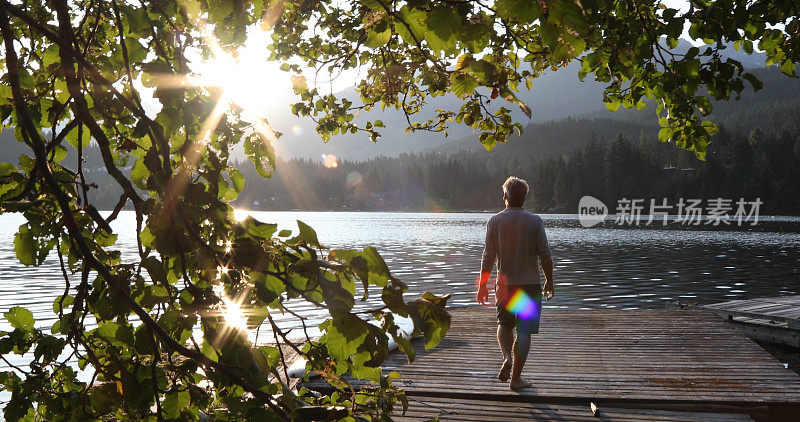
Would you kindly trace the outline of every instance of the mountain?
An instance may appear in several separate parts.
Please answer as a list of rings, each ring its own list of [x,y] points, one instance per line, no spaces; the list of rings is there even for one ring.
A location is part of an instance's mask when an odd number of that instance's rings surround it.
[[[445,144],[448,140],[469,137],[473,131],[464,125],[452,123],[449,128],[449,135],[446,139],[444,134],[421,131],[406,134],[407,121],[403,113],[394,109],[383,111],[376,109],[366,115],[372,120],[381,119],[386,126],[378,143],[372,143],[364,133],[333,136],[330,142],[323,144],[314,129],[315,125],[310,119],[301,119],[291,115],[284,110],[276,109],[270,116],[271,125],[285,134],[279,141],[279,154],[285,157],[300,157],[318,159],[321,154],[333,154],[348,160],[362,160],[381,155],[394,156],[404,153],[420,151]],[[529,121],[515,105],[501,100],[494,100],[511,110],[514,118],[519,121],[540,122],[568,116],[580,115],[600,110],[603,106],[602,97],[604,85],[594,81],[579,82],[577,75],[581,65],[573,63],[557,72],[549,72],[534,81],[532,90],[519,92],[518,97],[531,107],[534,114]],[[450,94],[433,100],[415,120],[426,120],[437,108],[458,110],[462,103],[456,96]],[[353,87],[336,94],[359,105],[358,95]],[[366,118],[359,116],[362,121]]]
[[[15,138],[15,134],[13,129],[3,129],[0,132],[0,162],[8,162],[16,165],[18,162],[19,156],[25,153],[28,155],[32,155],[29,148],[23,142],[18,142]]]

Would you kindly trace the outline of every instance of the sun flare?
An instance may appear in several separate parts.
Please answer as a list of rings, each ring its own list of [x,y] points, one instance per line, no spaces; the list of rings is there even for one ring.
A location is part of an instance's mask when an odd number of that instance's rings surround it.
[[[228,105],[234,104],[241,108],[241,117],[248,121],[266,117],[269,110],[288,104],[293,99],[291,75],[281,70],[277,62],[269,60],[269,38],[267,33],[257,29],[249,31],[247,40],[244,45],[235,51],[229,53],[223,49],[212,35],[205,36],[213,55],[205,60],[194,61],[192,67],[195,74],[192,80],[193,85],[221,88],[223,99]]]
[[[247,330],[247,318],[239,304],[238,304],[226,296],[222,296],[223,306],[223,317],[225,320],[227,325],[231,327],[243,330]]]

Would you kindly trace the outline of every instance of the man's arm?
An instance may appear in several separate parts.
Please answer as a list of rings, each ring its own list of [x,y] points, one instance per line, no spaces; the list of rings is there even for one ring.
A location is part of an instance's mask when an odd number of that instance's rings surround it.
[[[539,222],[540,224],[536,240],[537,246],[537,252],[545,278],[545,284],[543,290],[544,298],[547,299],[554,297],[553,263],[550,249],[543,221],[539,217]]]
[[[488,283],[496,258],[496,236],[495,236],[491,218],[487,224],[484,250],[482,255],[481,266],[481,272],[478,279],[478,288],[476,298],[478,303],[485,305],[488,300]]]

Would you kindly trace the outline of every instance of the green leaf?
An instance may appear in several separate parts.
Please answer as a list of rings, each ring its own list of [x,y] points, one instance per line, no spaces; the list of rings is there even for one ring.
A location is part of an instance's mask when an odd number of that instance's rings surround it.
[[[745,73],[741,76],[745,79],[749,81],[754,91],[758,91],[762,89],[763,87],[763,82],[760,81],[756,76],[751,73]]]
[[[494,63],[483,59],[477,60],[471,61],[468,67],[468,71],[478,80],[481,85],[488,86],[494,86],[505,83],[501,69]]]
[[[271,346],[260,346],[251,348],[254,360],[264,372],[268,372],[279,365],[280,361],[280,352],[277,347]]]
[[[93,409],[100,414],[104,414],[108,413],[113,409],[119,406],[123,398],[115,382],[107,382],[92,388],[89,393],[89,398]]]
[[[550,14],[548,18],[559,26],[568,28],[572,31],[582,34],[587,31],[587,23],[582,11],[581,6],[573,0],[560,0],[548,3]]]
[[[434,51],[440,51],[451,52],[456,48],[457,36],[461,31],[462,19],[456,8],[440,6],[432,9],[427,15],[425,23],[428,29],[425,34],[425,39]]]
[[[666,127],[661,129],[660,128],[658,135],[658,140],[661,142],[669,142],[671,139],[673,132],[674,134],[674,129]]]
[[[353,293],[350,292],[337,283],[329,280],[323,276],[320,281],[320,284],[325,302],[331,312],[338,313],[349,312],[354,305],[354,300]]]
[[[15,234],[14,243],[14,250],[20,263],[27,266],[39,265],[38,256],[38,250],[37,243],[34,238],[33,235],[27,224],[24,224],[19,227],[19,231]]]
[[[781,67],[781,71],[788,76],[793,77],[795,76],[795,64],[791,59],[787,59],[782,62]]]
[[[233,185],[233,189],[235,190],[237,194],[242,192],[244,188],[245,183],[245,179],[241,172],[237,169],[233,167],[229,167],[227,171],[231,179]]]
[[[360,363],[368,367],[376,368],[382,364],[388,355],[388,337],[378,326],[371,324],[367,324],[368,334],[362,344],[359,348],[362,352],[366,352],[366,359],[358,363]],[[356,358],[354,357],[353,362],[356,363]],[[378,381],[378,379],[373,380]]]
[[[28,309],[18,306],[10,308],[8,312],[4,313],[4,317],[13,327],[22,331],[31,332],[34,326],[34,322],[33,314]]]
[[[67,155],[67,149],[61,145],[57,145],[53,150],[53,161],[57,163],[59,163],[65,159]]]
[[[42,64],[43,68],[48,68],[50,65],[60,63],[60,60],[58,44],[53,43],[46,49],[42,55]]]
[[[408,362],[411,363],[415,360],[415,350],[412,345],[410,340],[401,333],[396,329],[389,331],[394,341],[407,357]]]
[[[484,132],[479,135],[479,140],[486,150],[491,152],[498,142],[496,137],[492,133]]]
[[[505,19],[518,22],[522,24],[530,23],[539,17],[542,11],[540,4],[538,2],[534,2],[527,0],[497,0],[495,3],[495,7],[499,15]]]
[[[391,35],[391,30],[387,27],[384,31],[378,32],[375,30],[367,30],[367,38],[365,44],[368,47],[373,48],[377,48],[381,47],[385,45],[389,42]]]
[[[405,290],[404,286],[399,286],[394,283],[388,285],[382,289],[382,300],[391,311],[401,316],[406,317],[408,316],[408,310],[405,302],[403,298],[403,294]]]
[[[336,316],[320,324],[320,328],[326,332],[320,341],[326,345],[329,353],[334,358],[338,360],[346,360],[357,351],[358,347],[363,344],[369,330],[368,324],[355,315],[349,313]]]
[[[179,391],[181,392],[167,393],[162,403],[162,407],[167,417],[172,419],[180,417],[181,412],[189,406],[191,402],[191,397],[188,391]]]
[[[37,360],[42,359],[41,363],[46,364],[54,361],[61,353],[66,343],[65,340],[54,337],[55,336],[43,335],[38,341],[34,350],[34,359]]]
[[[290,243],[305,243],[310,245],[319,247],[320,245],[315,231],[309,226],[301,221],[297,220],[299,230],[299,234],[295,237],[289,240]]]
[[[607,98],[604,103],[607,109],[612,112],[616,112],[619,108],[621,104],[620,100],[617,98]]]
[[[420,330],[424,335],[426,349],[430,349],[438,345],[441,340],[449,329],[451,320],[450,315],[443,309],[450,296],[449,294],[443,297],[437,297],[426,291],[420,299],[416,299],[408,304],[409,313],[415,325],[415,331]]]
[[[715,134],[719,131],[719,127],[717,125],[710,121],[704,121],[701,123],[701,127],[706,130],[706,134],[709,138]],[[702,152],[706,151],[705,150],[705,144],[703,144],[703,147],[699,150]]]
[[[5,419],[10,421],[25,420],[35,420],[34,417],[31,399],[20,391],[12,393],[11,398],[4,408],[4,413]]]
[[[125,325],[114,322],[101,322],[98,327],[94,332],[98,336],[111,343],[118,346],[125,346],[129,345],[132,346],[135,342],[134,334],[130,326],[126,324]]]
[[[446,306],[447,302],[451,296],[449,294],[439,297],[431,293],[426,291],[421,295],[421,299],[432,303],[443,310]]]
[[[264,223],[257,220],[250,216],[248,216],[241,224],[244,226],[248,234],[258,239],[265,240],[269,240],[277,230],[277,224],[271,223]],[[282,236],[287,236],[292,232],[290,232]],[[288,232],[286,231],[282,231],[281,233]]]
[[[243,144],[245,153],[253,164],[258,174],[264,177],[270,177],[274,171],[275,155],[274,149],[267,139],[262,138],[260,134],[252,134],[244,138]]]
[[[167,276],[166,271],[163,264],[156,258],[150,255],[141,261],[141,266],[145,268],[150,276],[151,280],[158,283],[167,283]]]
[[[65,296],[60,296],[55,299],[53,303],[53,312],[58,313],[72,305],[74,301],[74,297],[67,295],[63,295]]]
[[[131,179],[138,188],[143,190],[147,190],[146,181],[149,176],[150,176],[150,172],[147,168],[144,162],[146,160],[143,158],[139,158],[134,164],[131,170]]]
[[[427,30],[425,22],[427,16],[426,12],[408,5],[401,6],[399,13],[399,17],[405,24],[401,23],[395,24],[395,29],[406,43],[413,45],[424,40],[424,35]]]
[[[389,269],[386,263],[382,257],[378,252],[376,248],[370,246],[363,250],[360,255],[366,260],[369,271],[371,273],[370,282],[381,287],[385,286],[388,281],[392,277]]]
[[[472,95],[479,84],[477,79],[470,75],[463,73],[455,73],[451,75],[452,87],[452,92],[460,98],[464,98],[470,95]]]

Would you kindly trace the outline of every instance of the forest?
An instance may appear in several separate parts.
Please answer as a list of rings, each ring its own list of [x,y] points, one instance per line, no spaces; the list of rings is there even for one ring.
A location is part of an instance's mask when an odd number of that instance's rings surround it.
[[[747,132],[722,130],[713,138],[706,161],[698,161],[694,155],[659,142],[642,132],[633,136],[624,130],[609,138],[589,134],[584,147],[567,154],[546,157],[536,151],[510,155],[479,152],[404,154],[396,158],[381,157],[361,162],[339,162],[336,167],[326,167],[322,162],[299,159],[277,162],[277,176],[267,179],[254,177],[247,165],[241,168],[248,182],[236,203],[239,207],[262,210],[350,210],[439,211],[494,210],[502,207],[500,186],[506,177],[514,175],[530,181],[532,191],[527,206],[538,212],[577,212],[578,201],[584,195],[592,195],[611,205],[622,198],[667,199],[672,203],[679,198],[762,199],[762,213],[800,215],[800,135],[797,114],[793,130],[767,130],[757,127]],[[582,124],[582,120],[570,119],[566,124]]]

